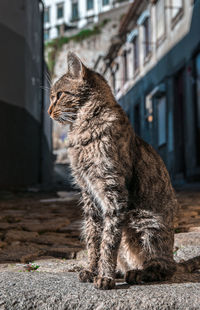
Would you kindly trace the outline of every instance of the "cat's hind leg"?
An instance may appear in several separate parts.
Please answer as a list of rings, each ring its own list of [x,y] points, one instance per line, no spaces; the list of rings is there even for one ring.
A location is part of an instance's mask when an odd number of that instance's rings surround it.
[[[142,269],[135,269],[127,271],[125,275],[125,281],[129,284],[141,284],[147,282],[155,282],[169,280],[176,270],[176,268],[175,263],[167,258],[160,257],[156,257],[156,258],[145,261],[145,262]]]
[[[167,280],[173,275],[176,270],[176,265],[173,259],[173,228],[166,228],[163,224],[161,229],[158,224],[156,228],[150,225],[142,228],[141,232],[137,231],[137,247],[138,257],[140,261],[141,266],[135,270],[135,268],[127,271],[125,275],[125,281],[130,284],[137,284],[145,282],[150,282]],[[127,236],[127,242],[129,242],[129,247],[130,251],[133,251],[135,256],[135,250],[132,245],[130,237]],[[138,251],[139,247],[141,249]],[[154,222],[154,226],[156,226]]]

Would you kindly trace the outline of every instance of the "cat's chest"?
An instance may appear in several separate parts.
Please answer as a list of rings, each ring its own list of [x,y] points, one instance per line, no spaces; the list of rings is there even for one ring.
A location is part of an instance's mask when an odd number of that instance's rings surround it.
[[[74,171],[78,170],[79,172],[83,173],[83,171],[87,171],[89,166],[94,165],[95,163],[95,151],[93,145],[88,145],[86,146],[78,143],[70,147],[68,147],[68,155],[71,166]]]
[[[69,158],[71,165],[73,169],[79,168],[79,169],[83,168],[84,169],[86,165],[90,164],[95,163],[95,159],[97,160],[99,152],[99,145],[101,144],[94,140],[94,138],[90,131],[86,131],[86,132],[80,134],[74,135],[69,136],[67,143],[68,153]]]

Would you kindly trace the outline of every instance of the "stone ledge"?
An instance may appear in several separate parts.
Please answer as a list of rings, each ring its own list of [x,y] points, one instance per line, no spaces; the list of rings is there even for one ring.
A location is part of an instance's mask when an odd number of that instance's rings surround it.
[[[151,283],[147,285],[133,285],[131,286],[119,281],[115,289],[108,291],[104,291],[96,290],[91,283],[79,283],[77,273],[68,272],[70,269],[79,268],[85,265],[85,259],[79,260],[46,259],[35,262],[40,266],[38,271],[30,272],[23,272],[23,265],[18,265],[0,264],[1,279],[0,286],[0,309],[5,310],[25,310],[29,309],[48,310],[107,310],[190,310],[200,309],[200,272],[196,272],[191,274],[179,274],[169,282],[155,283]],[[175,254],[176,261],[182,259],[188,259],[195,256],[200,255],[200,246],[192,246],[188,245],[180,248]],[[182,234],[180,239],[183,240]]]
[[[79,283],[76,274],[68,273],[63,274],[41,273],[11,273],[5,272],[1,274],[0,292],[0,309],[9,310],[25,310],[29,309],[56,310],[72,309],[77,310],[89,310],[93,309],[98,310],[135,310],[152,309],[165,310],[163,309],[189,310],[200,309],[200,283],[188,283],[158,284],[130,286],[122,283],[117,285],[116,289],[109,291],[100,291],[95,289],[92,284],[87,284]]]

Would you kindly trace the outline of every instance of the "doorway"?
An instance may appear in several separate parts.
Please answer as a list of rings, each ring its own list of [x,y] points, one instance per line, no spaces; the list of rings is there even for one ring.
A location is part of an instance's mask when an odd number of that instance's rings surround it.
[[[136,134],[140,136],[140,115],[139,108],[139,104],[137,104],[136,106],[135,104],[134,111],[134,129]]]
[[[174,80],[174,146],[175,154],[174,169],[175,177],[178,178],[184,178],[185,174],[185,153],[184,132],[184,127],[185,129],[184,122],[184,70],[182,69],[175,75]]]
[[[196,56],[195,63],[196,79],[195,100],[195,123],[196,141],[196,162],[197,166],[200,166],[200,53]]]

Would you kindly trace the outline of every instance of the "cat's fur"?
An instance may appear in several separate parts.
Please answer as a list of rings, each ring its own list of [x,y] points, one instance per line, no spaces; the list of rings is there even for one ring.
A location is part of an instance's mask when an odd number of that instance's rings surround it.
[[[88,269],[80,272],[79,277],[82,282],[94,282],[95,288],[108,289],[115,287],[116,270],[124,274],[127,283],[136,283],[163,280],[171,277],[177,268],[173,258],[173,250],[174,236],[173,221],[177,206],[177,202],[167,170],[161,158],[152,147],[135,134],[126,115],[114,98],[110,88],[102,76],[85,67],[76,55],[68,53],[68,72],[55,83],[51,91],[51,104],[48,112],[52,118],[64,124],[71,123],[68,138],[68,152],[74,179],[81,189],[83,202],[85,239],[87,244],[89,263]]]

